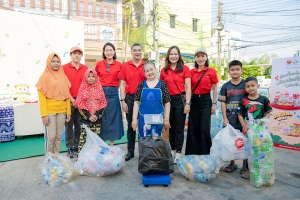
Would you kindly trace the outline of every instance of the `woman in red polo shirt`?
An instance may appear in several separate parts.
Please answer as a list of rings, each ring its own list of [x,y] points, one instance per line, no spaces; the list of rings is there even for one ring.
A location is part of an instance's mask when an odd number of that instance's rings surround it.
[[[208,68],[209,64],[206,50],[202,48],[198,48],[195,52],[195,68],[191,70],[192,77],[191,81],[192,85],[192,89],[191,110],[189,114],[188,128],[185,155],[192,155],[194,154],[199,155],[206,155],[210,154],[210,149],[212,144],[210,135],[211,117],[210,117],[216,110],[217,89],[217,85],[218,81],[216,70],[212,68]],[[210,95],[211,89],[213,92],[213,101]]]
[[[166,57],[165,67],[161,70],[160,79],[165,81],[169,91],[171,99],[170,122],[170,142],[172,155],[174,159],[174,163],[176,163],[176,159],[180,156],[183,144],[184,138],[184,127],[186,115],[190,110],[191,86],[191,74],[189,68],[185,66],[181,56],[179,48],[177,46],[173,46],[168,49]],[[186,100],[184,103],[181,95],[186,95]]]
[[[116,60],[116,55],[115,48],[113,44],[108,41],[103,47],[103,60],[98,62],[95,69],[100,78],[100,81],[102,85],[107,102],[107,106],[103,115],[102,119],[102,123],[100,135],[101,139],[105,141],[110,139],[110,146],[114,145],[114,140],[120,140],[124,135],[124,131],[122,117],[121,109],[118,90],[119,85],[119,81],[118,77],[120,70],[121,72],[122,64]]]

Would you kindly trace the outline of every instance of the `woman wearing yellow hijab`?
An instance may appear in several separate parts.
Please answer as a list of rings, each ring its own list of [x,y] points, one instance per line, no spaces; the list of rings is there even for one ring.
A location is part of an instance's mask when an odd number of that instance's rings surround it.
[[[44,71],[38,81],[36,85],[38,91],[40,107],[40,111],[43,123],[45,126],[45,135],[46,141],[45,146],[46,152],[56,153],[55,154],[60,152],[60,146],[62,137],[62,133],[64,126],[65,122],[69,122],[71,113],[70,106],[70,95],[69,93],[70,83],[68,79],[65,75],[63,70],[61,67],[61,59],[57,53],[51,53],[47,59],[47,65]]]

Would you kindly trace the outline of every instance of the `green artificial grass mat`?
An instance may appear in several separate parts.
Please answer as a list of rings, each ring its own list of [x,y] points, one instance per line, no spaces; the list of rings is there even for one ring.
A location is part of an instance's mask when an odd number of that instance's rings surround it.
[[[34,135],[32,136],[16,137],[16,140],[8,142],[0,142],[0,162],[19,159],[32,157],[36,156],[40,156],[45,154],[44,149],[44,145],[45,143],[43,135],[39,136],[38,135]],[[122,144],[127,143],[127,132],[125,132],[124,136],[119,140],[115,141],[115,144]],[[66,152],[67,150],[65,141],[62,141],[61,146],[61,152]],[[136,141],[137,141],[138,135],[137,133],[136,137]]]

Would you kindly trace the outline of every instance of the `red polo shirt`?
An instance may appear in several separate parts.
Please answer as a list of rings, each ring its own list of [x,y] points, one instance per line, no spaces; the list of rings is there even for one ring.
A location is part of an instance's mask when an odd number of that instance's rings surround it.
[[[86,65],[80,64],[78,70],[71,64],[71,61],[70,63],[63,65],[63,69],[71,84],[70,91],[71,96],[74,98],[76,98],[81,84],[83,79],[84,74],[88,68]]]
[[[120,79],[125,81],[126,82],[125,93],[128,94],[136,94],[136,92],[138,85],[141,81],[146,80],[146,78],[143,69],[143,65],[146,63],[142,60],[140,65],[137,67],[134,65],[132,61],[127,62],[124,64],[123,65],[120,74],[119,72],[119,77]]]
[[[189,69],[188,66],[184,65],[183,67],[183,71],[181,72],[175,73],[174,70],[173,71],[169,65],[169,68],[167,70],[167,74],[164,69],[162,71],[161,69],[160,78],[161,80],[165,81],[166,84],[168,88],[170,95],[174,95],[183,94],[181,93],[185,92],[185,79],[187,78],[191,78],[191,74]],[[173,81],[172,79],[173,77]]]
[[[204,67],[203,70],[199,71],[197,70],[199,69],[195,68],[191,70],[192,78],[191,80],[192,90],[193,91],[197,83],[202,75],[204,71],[207,71],[203,77],[201,81],[196,89],[193,93],[197,95],[206,94],[210,92],[213,84],[217,84],[218,83],[218,79],[217,75],[216,70],[212,68]]]
[[[107,72],[107,68],[106,64],[107,64],[106,60],[101,60],[103,61],[99,61],[96,65],[95,70],[99,76],[100,77],[100,81],[103,87],[104,86],[111,86],[118,87],[119,85],[119,80],[118,76],[121,70],[122,66],[123,65],[119,62],[114,60],[110,65],[110,72]]]

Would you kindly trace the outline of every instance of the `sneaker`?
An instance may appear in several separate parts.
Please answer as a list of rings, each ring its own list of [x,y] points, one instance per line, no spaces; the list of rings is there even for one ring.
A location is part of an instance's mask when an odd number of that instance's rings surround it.
[[[73,148],[68,148],[67,155],[68,157],[73,158],[74,158],[74,155]]]
[[[176,153],[174,161],[174,164],[177,164],[177,160],[181,155],[181,153]]]

